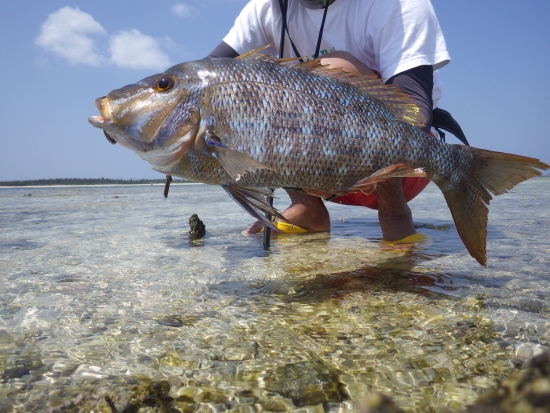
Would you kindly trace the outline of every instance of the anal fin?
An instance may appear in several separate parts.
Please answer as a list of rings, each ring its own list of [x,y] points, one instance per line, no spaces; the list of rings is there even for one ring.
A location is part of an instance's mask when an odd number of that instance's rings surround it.
[[[309,188],[302,188],[303,191],[310,195],[322,198],[328,198],[332,196],[333,194],[334,193],[322,190],[321,190]]]
[[[377,183],[386,181],[387,179],[399,177],[418,177],[427,178],[426,174],[422,168],[417,168],[415,169],[408,165],[400,163],[379,170],[368,177],[359,181],[348,189],[351,190],[357,190],[367,194],[372,193],[376,188]]]

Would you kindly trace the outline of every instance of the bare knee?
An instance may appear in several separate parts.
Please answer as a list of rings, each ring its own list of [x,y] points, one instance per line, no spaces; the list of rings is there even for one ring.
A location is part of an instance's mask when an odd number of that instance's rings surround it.
[[[363,63],[349,53],[344,51],[335,51],[322,56],[321,61],[322,65],[329,65],[330,68],[339,68],[346,72],[352,72],[356,71],[362,74],[374,74],[374,72]]]

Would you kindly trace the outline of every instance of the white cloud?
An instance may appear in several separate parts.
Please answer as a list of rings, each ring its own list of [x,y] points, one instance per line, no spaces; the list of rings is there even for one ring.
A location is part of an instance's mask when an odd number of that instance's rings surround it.
[[[96,52],[95,44],[92,35],[106,35],[105,29],[89,14],[81,11],[77,8],[72,8],[67,6],[49,15],[47,20],[42,26],[40,35],[36,39],[35,44],[67,60],[72,64],[85,64],[95,66],[100,65],[103,60],[102,56]]]
[[[186,17],[191,15],[195,12],[198,11],[193,7],[183,3],[178,3],[173,5],[171,11],[175,14],[180,17]]]
[[[111,63],[123,68],[162,70],[165,69],[171,65],[169,58],[161,49],[157,41],[151,37],[141,33],[137,29],[133,29],[126,31],[122,31],[110,39]]]
[[[109,51],[111,55],[110,60],[97,51],[94,38],[96,35],[106,36],[107,32],[91,15],[78,9],[67,6],[62,8],[51,14],[43,24],[39,35],[34,43],[47,51],[65,59],[72,64],[82,64],[98,66],[104,63],[110,63],[122,68],[163,70],[171,65],[169,58],[162,50],[157,40],[134,29],[127,30],[110,37]],[[181,4],[175,6],[185,6],[177,9],[181,15],[193,12],[194,8]],[[174,48],[174,43],[170,38],[166,37],[160,41],[168,48]]]

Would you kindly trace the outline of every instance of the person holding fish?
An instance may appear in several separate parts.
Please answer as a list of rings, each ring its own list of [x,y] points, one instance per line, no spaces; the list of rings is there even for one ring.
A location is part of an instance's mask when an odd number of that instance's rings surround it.
[[[487,237],[488,207],[493,195],[502,195],[519,183],[550,169],[549,165],[535,158],[461,145],[451,145],[426,133],[436,117],[432,107],[441,94],[435,70],[450,62],[444,40],[429,0],[338,0],[312,8],[315,1],[251,0],[220,47],[234,57],[214,57],[183,63],[110,92],[94,101],[100,115],[87,118],[92,125],[102,130],[109,141],[130,149],[161,173],[221,187],[247,212],[269,228],[281,230],[280,221],[288,223],[286,228],[308,230],[329,230],[330,224],[327,211],[321,198],[375,192],[384,241],[391,244],[416,242],[412,216],[398,178],[428,178],[440,189],[450,210],[459,235],[469,253],[483,266],[487,265]],[[282,214],[265,200],[277,187],[290,190],[292,205]],[[275,58],[278,54],[285,56],[323,56],[297,64],[293,59]],[[263,53],[276,38],[280,28],[279,48],[271,46],[270,54]],[[362,74],[370,67],[378,71],[386,84],[374,75]],[[263,224],[254,223],[246,232],[257,233]],[[319,32],[314,49],[308,33]],[[265,215],[276,216],[277,222],[270,221]]]
[[[357,71],[363,74],[375,72],[389,83],[398,86],[413,99],[425,121],[422,129],[429,133],[432,126],[433,110],[441,96],[441,85],[437,70],[446,65],[450,60],[445,41],[433,8],[429,0],[251,0],[240,13],[233,27],[223,40],[208,57],[236,57],[250,50],[270,45],[264,52],[275,56],[308,60],[321,56],[321,64],[351,72]],[[330,231],[329,214],[322,198],[343,204],[366,206],[377,209],[384,241],[391,244],[410,243],[418,239],[407,202],[419,193],[428,183],[427,178],[406,178],[393,178],[377,184],[373,193],[369,195],[359,192],[349,195],[339,196],[321,191],[309,191],[297,188],[286,188],[292,203],[282,214],[293,225],[280,221],[275,224],[281,232]],[[262,231],[263,223],[258,220],[242,233],[253,234]],[[458,128],[457,136],[463,132]]]

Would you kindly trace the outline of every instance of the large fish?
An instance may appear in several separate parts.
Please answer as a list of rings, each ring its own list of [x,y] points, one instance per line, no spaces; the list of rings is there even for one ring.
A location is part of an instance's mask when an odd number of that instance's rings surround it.
[[[89,123],[104,130],[108,139],[132,150],[160,172],[209,184],[221,185],[248,212],[268,225],[273,225],[263,216],[264,211],[285,219],[263,199],[269,188],[298,187],[312,193],[326,192],[340,194],[356,191],[370,192],[376,183],[392,177],[426,176],[437,184],[445,196],[461,238],[471,255],[482,265],[486,266],[486,233],[488,210],[491,194],[499,195],[526,179],[542,173],[537,169],[548,169],[549,165],[532,158],[440,142],[418,128],[422,123],[417,107],[397,88],[384,84],[375,77],[329,69],[316,60],[291,66],[288,61],[271,58],[254,51],[238,59],[207,59],[179,64],[162,73],[113,91],[95,102],[102,116],[89,117]]]

